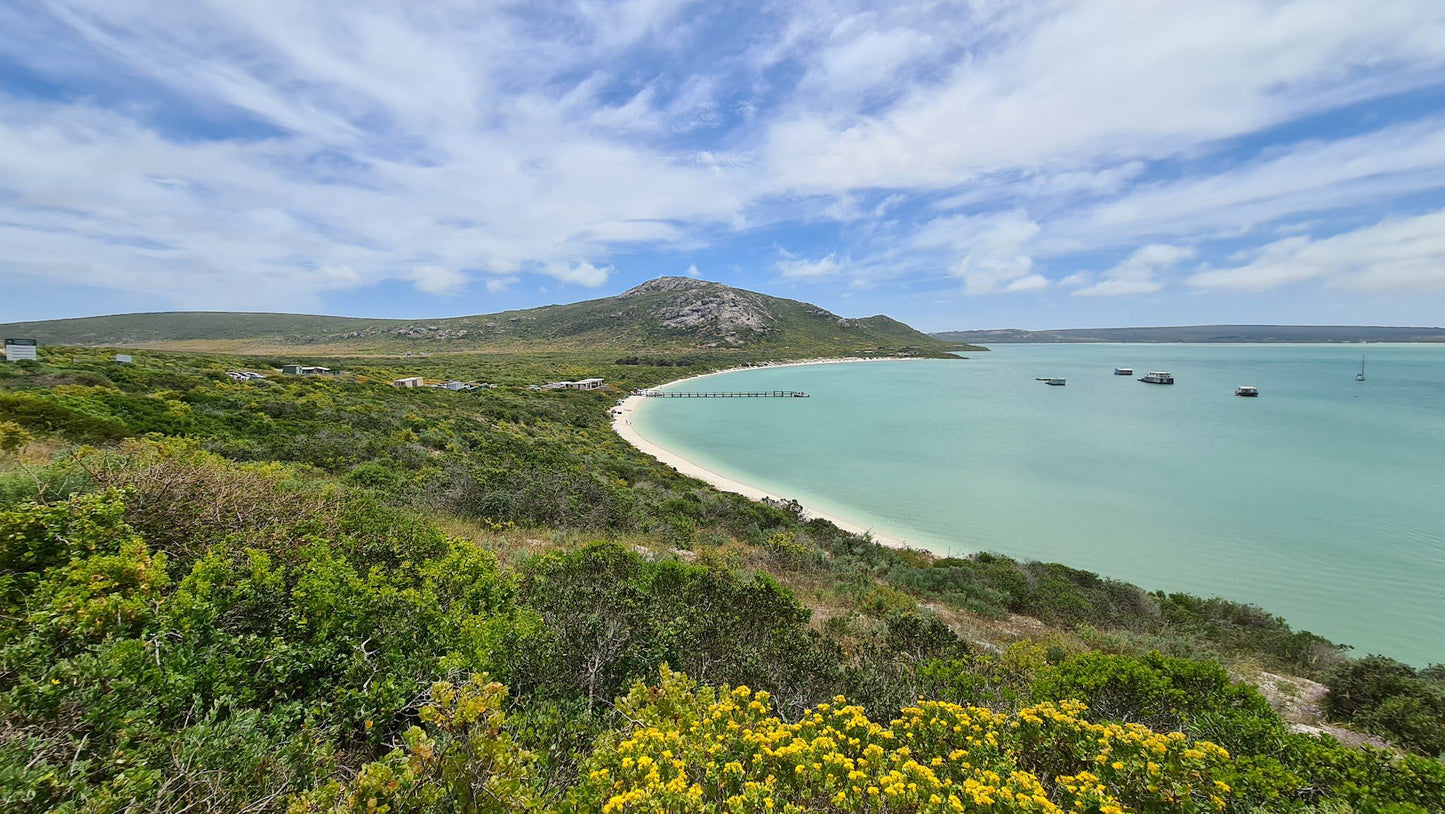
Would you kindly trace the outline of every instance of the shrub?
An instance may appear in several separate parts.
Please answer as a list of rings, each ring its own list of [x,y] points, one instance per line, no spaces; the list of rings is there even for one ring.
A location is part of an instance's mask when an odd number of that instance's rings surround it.
[[[344,784],[334,780],[296,799],[288,810],[293,814],[309,814],[313,812],[464,812],[468,814],[502,814],[533,809],[530,785],[534,775],[532,754],[516,746],[506,728],[507,689],[482,674],[474,674],[464,683],[439,682],[431,687],[430,699],[419,711],[423,726],[413,726],[403,735],[404,745],[378,761],[363,765],[353,780]]]
[[[664,667],[657,686],[637,685],[617,706],[630,723],[615,739],[601,745],[584,766],[585,778],[563,806],[563,811],[614,814],[645,811],[1028,812],[1094,811],[1121,814],[1125,811],[1218,812],[1227,807],[1230,788],[1215,777],[1226,765],[1228,754],[1214,744],[1154,733],[1138,725],[1098,725],[1083,719],[1081,703],[1040,704],[1010,716],[944,702],[922,701],[905,709],[888,725],[876,723],[842,697],[809,710],[794,724],[773,716],[771,696],[745,687],[708,689]]]
[[[1032,688],[1035,700],[1077,699],[1089,705],[1091,718],[1141,723],[1153,729],[1186,729],[1208,725],[1212,735],[1232,738],[1237,734],[1258,734],[1248,723],[1259,722],[1270,728],[1278,728],[1278,718],[1264,698],[1253,688],[1232,682],[1222,667],[1212,663],[1151,653],[1138,657],[1093,652],[1074,656],[1041,671]]]
[[[1416,670],[1408,665],[1382,656],[1372,655],[1363,659],[1346,662],[1333,671],[1326,681],[1330,689],[1325,705],[1327,714],[1334,719],[1352,723],[1362,729],[1389,739],[1407,749],[1433,758],[1445,754],[1445,683],[1432,678],[1434,673]]]

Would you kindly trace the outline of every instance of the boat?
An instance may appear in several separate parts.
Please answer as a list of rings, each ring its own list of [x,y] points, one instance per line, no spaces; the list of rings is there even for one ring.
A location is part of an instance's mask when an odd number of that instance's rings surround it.
[[[1360,370],[1355,376],[1355,381],[1362,382],[1366,380],[1365,374],[1364,355],[1362,355]]]
[[[1137,380],[1141,382],[1157,384],[1174,385],[1174,378],[1170,372],[1158,371],[1152,371]]]
[[[1238,386],[1235,391],[1235,396],[1246,397],[1258,397],[1259,391],[1257,387],[1253,386]]]
[[[1132,376],[1135,371],[1131,368],[1123,367],[1125,368],[1116,367],[1114,370],[1114,375],[1119,376]]]
[[[1052,386],[1063,386],[1066,384],[1066,380],[1062,378],[1047,378],[1043,380],[1045,384]]]

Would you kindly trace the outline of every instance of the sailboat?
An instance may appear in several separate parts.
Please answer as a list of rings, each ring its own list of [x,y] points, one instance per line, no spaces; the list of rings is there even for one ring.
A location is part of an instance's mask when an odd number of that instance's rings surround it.
[[[1362,382],[1366,380],[1365,374],[1364,355],[1362,355],[1360,370],[1354,377],[1356,381]]]

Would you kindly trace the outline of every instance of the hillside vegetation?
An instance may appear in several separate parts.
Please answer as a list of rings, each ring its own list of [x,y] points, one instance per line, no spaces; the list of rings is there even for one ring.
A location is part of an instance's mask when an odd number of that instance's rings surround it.
[[[635,451],[609,430],[607,410],[622,390],[676,377],[677,366],[610,363],[604,354],[486,355],[404,360],[336,359],[343,376],[232,382],[226,369],[267,369],[272,360],[149,351],[120,366],[101,350],[42,348],[40,361],[0,365],[0,811],[211,811],[910,812],[1433,812],[1445,810],[1445,675],[1377,657],[1351,660],[1335,645],[1256,608],[1222,600],[1155,592],[1072,568],[984,554],[957,559],[883,547],[797,511],[715,491]],[[1252,685],[1234,679],[1267,671],[1327,683],[1329,715],[1388,738],[1397,748],[1357,747],[1292,727]],[[499,383],[474,392],[391,388],[390,379],[413,372]],[[604,374],[618,390],[531,392],[528,382]],[[681,358],[684,373],[712,363]]]
[[[36,338],[46,345],[65,345],[253,352],[372,353],[437,353],[475,351],[600,350],[655,354],[717,349],[763,353],[772,358],[908,353],[934,356],[956,347],[882,315],[849,320],[813,305],[683,277],[664,277],[643,284],[615,297],[486,315],[429,320],[379,320],[311,315],[191,312],[135,314],[0,325],[0,335]]]
[[[1072,329],[1037,331],[1014,329],[950,331],[931,334],[934,338],[950,342],[995,344],[1024,343],[1130,342],[1139,343],[1346,343],[1369,342],[1445,342],[1445,328],[1430,327],[1253,325],[1206,325],[1196,326]]]

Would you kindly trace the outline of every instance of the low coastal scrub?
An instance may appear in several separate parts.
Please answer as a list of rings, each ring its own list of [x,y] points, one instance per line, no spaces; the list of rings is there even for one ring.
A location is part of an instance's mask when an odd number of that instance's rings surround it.
[[[1330,691],[1326,701],[1326,711],[1333,718],[1395,742],[1406,748],[1421,754],[1445,757],[1445,667],[1439,664],[1421,671],[1383,656],[1372,655],[1366,658],[1341,664],[1326,678]]]
[[[714,492],[633,451],[606,428],[606,393],[535,393],[509,386],[471,394],[391,389],[385,367],[349,379],[234,383],[221,374],[242,361],[167,354],[115,370],[76,356],[0,369],[0,396],[31,405],[1,426],[0,529],[0,811],[243,810],[544,811],[763,810],[967,810],[1410,812],[1445,810],[1445,767],[1434,757],[1439,675],[1379,659],[1348,660],[1337,647],[1247,605],[1146,591],[1075,569],[987,555],[958,559],[887,549],[795,511]],[[1239,657],[1329,682],[1329,713],[1428,758],[1295,734],[1255,689],[1232,681],[1222,663]],[[978,632],[1019,615],[1046,622],[1033,636],[984,637]],[[576,361],[530,362],[558,379],[590,372]],[[46,384],[67,370],[105,374],[109,383]],[[102,440],[79,415],[119,429]]]

